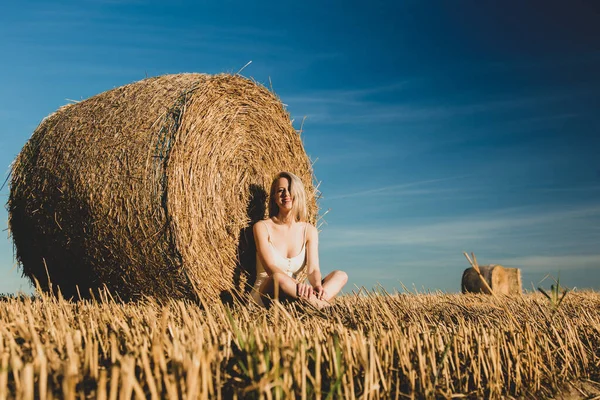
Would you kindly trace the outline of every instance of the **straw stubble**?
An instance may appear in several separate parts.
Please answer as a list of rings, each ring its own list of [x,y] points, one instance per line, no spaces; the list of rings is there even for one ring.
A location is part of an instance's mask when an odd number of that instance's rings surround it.
[[[121,398],[384,398],[549,398],[573,385],[588,394],[582,398],[595,398],[600,392],[600,295],[595,292],[572,292],[558,310],[552,310],[540,294],[527,294],[519,298],[496,298],[491,296],[454,294],[341,296],[332,308],[320,312],[299,303],[284,306],[278,303],[269,310],[237,304],[233,306],[217,302],[202,307],[187,301],[117,303],[107,297],[100,301],[69,302],[46,295],[33,299],[7,298],[0,302],[0,397]]]

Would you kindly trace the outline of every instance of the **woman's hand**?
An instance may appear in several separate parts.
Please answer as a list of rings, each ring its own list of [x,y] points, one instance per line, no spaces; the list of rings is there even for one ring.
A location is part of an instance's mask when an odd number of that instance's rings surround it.
[[[326,295],[326,293],[322,285],[318,285],[313,288],[313,291],[315,295],[319,300],[323,300]]]
[[[297,296],[300,298],[309,299],[312,294],[314,294],[313,289],[310,285],[303,283],[298,283],[297,286]]]

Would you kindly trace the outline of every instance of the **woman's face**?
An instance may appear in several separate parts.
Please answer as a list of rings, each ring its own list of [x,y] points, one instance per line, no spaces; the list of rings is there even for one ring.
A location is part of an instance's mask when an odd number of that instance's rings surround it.
[[[279,208],[283,210],[291,210],[293,205],[293,200],[292,196],[290,192],[290,183],[288,179],[284,177],[280,177],[277,181],[275,188],[275,201]]]

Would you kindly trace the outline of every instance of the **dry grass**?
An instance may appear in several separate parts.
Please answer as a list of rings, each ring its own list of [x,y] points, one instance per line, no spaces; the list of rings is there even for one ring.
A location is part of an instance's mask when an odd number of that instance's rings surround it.
[[[268,186],[276,173],[286,169],[302,178],[307,190],[310,219],[314,224],[317,213],[316,190],[313,185],[312,165],[281,101],[265,87],[238,75],[177,74],[151,78],[113,89],[83,101],[62,108],[42,121],[13,164],[8,205],[10,229],[24,274],[47,290],[49,280],[67,296],[89,295],[89,290],[105,286],[123,298],[138,298],[142,296],[192,298],[199,293],[211,299],[234,287],[243,287],[245,275],[238,260],[253,260],[251,230],[252,223],[264,218]]]
[[[481,295],[409,294],[376,294],[344,296],[329,310],[318,311],[295,305],[277,305],[268,311],[236,305],[208,304],[202,307],[186,301],[170,301],[161,305],[151,300],[126,304],[116,303],[108,296],[92,301],[69,302],[48,296],[21,299],[7,298],[0,302],[0,399],[15,397],[22,398],[176,398],[356,398],[545,397],[569,381],[584,380],[597,381],[600,377],[600,294],[593,292],[576,292],[569,294],[559,309],[552,312],[543,296],[537,294],[511,299]]]

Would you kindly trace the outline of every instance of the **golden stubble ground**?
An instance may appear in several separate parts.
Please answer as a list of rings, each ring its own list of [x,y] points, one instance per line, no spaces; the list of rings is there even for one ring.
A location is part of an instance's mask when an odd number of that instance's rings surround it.
[[[380,291],[342,296],[330,309],[320,311],[299,305],[276,305],[267,311],[252,306],[244,300],[230,304],[198,304],[175,300],[160,304],[150,299],[135,303],[118,303],[108,295],[98,300],[73,302],[44,295],[33,297],[5,297],[0,303],[0,399],[9,398],[101,398],[263,398],[268,399],[389,398],[593,398],[600,393],[600,294],[595,292],[570,292],[558,309],[552,309],[547,300],[537,293],[514,298],[450,294],[390,294]]]

